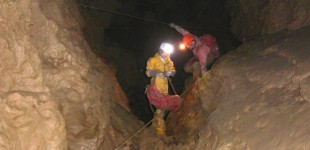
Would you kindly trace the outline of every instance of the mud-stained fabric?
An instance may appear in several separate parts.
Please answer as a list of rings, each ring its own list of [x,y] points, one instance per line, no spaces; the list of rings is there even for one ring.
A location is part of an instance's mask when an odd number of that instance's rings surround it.
[[[169,57],[165,57],[164,59],[161,59],[160,55],[158,53],[154,55],[156,56],[150,58],[147,63],[146,70],[152,70],[156,71],[156,76],[152,77],[151,79],[151,83],[154,83],[156,87],[160,92],[161,93],[165,95],[168,95],[168,81],[167,77],[165,77],[164,73],[169,71],[174,72],[175,72],[174,64],[173,63]],[[146,75],[149,77],[151,77],[150,73],[147,71]]]

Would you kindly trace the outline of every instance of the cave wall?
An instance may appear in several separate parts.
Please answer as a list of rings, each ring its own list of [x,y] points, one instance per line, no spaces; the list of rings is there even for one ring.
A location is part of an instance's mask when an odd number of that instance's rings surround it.
[[[295,12],[290,9],[278,8],[283,6],[276,3],[271,4],[266,1],[238,1],[241,3],[236,3],[236,1],[226,1],[232,5],[229,5],[232,17],[232,30],[235,36],[244,42],[240,47],[235,50],[228,53],[217,61],[209,72],[195,82],[193,86],[188,93],[184,95],[184,101],[181,109],[176,112],[171,112],[167,119],[168,127],[168,131],[172,132],[176,141],[176,147],[182,146],[185,149],[302,149],[309,149],[309,145],[307,141],[310,131],[307,121],[309,117],[308,113],[310,109],[309,100],[309,67],[310,29],[307,18],[308,13],[299,13],[309,10],[306,1],[290,1],[290,7],[295,9]],[[295,16],[295,23],[284,23],[283,20],[287,20],[270,13],[279,9],[285,12],[289,12],[291,17]],[[239,14],[239,7],[243,7],[245,14]],[[264,16],[257,10],[266,9]],[[286,13],[281,12],[277,12],[276,15],[282,15],[286,17]],[[259,17],[270,18],[267,20],[260,20]],[[286,1],[281,1],[287,6]],[[237,9],[231,9],[233,5]],[[297,4],[302,3],[302,6]],[[268,5],[268,12],[266,8]]]
[[[0,89],[0,149],[112,149],[142,125],[129,112],[127,99],[116,80],[113,69],[91,51],[82,34],[81,30],[83,23],[75,1],[71,0],[17,0],[15,1],[0,1],[0,9]]]
[[[309,25],[310,25],[310,16],[309,18],[310,10],[310,0],[248,0],[226,0],[226,6],[230,13],[231,19],[231,30],[235,37],[241,41],[244,41],[254,36],[262,34],[270,34],[285,30],[288,31],[293,31]]]
[[[102,56],[106,56],[105,59],[109,59],[109,52],[105,50],[104,41],[105,43],[104,33],[105,35],[105,29],[110,26],[113,15],[109,13],[94,9],[83,6],[90,6],[95,8],[113,11],[119,7],[120,3],[116,0],[94,0],[90,1],[82,0],[77,0],[78,7],[81,15],[83,18],[85,24],[83,27],[82,32],[83,30],[83,35],[89,44],[89,45],[92,49],[94,51]]]
[[[172,132],[176,142],[169,145],[171,149],[177,149],[181,147],[184,149],[225,149],[234,150],[245,149],[249,150],[264,149],[309,149],[308,137],[310,133],[309,123],[307,121],[310,117],[308,112],[310,111],[309,98],[309,82],[310,74],[309,69],[310,45],[308,41],[310,40],[310,26],[291,33],[282,32],[275,34],[261,37],[254,39],[250,42],[245,43],[234,51],[230,52],[215,63],[212,69],[201,78],[197,80],[183,96],[184,100],[181,109],[175,112],[170,112],[167,121],[168,133]]]
[[[310,129],[308,123],[310,107],[309,102],[309,69],[307,69],[309,65],[310,33],[310,27],[290,33],[280,33],[256,39],[249,43],[244,44],[235,51],[227,55],[215,65],[211,73],[204,77],[204,83],[201,88],[206,90],[201,90],[200,96],[202,100],[204,108],[212,112],[209,116],[205,125],[199,134],[199,138],[197,149],[272,149],[308,149],[310,145],[306,140],[310,133]]]

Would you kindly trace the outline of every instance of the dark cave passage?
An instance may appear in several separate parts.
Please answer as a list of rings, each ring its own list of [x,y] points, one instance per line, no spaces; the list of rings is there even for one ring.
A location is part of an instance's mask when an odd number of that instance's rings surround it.
[[[85,36],[91,47],[116,68],[116,76],[129,101],[129,104],[132,111],[140,120],[147,122],[152,119],[153,113],[150,108],[145,93],[145,86],[149,83],[149,79],[145,75],[145,69],[147,60],[157,52],[161,42],[169,42],[177,45],[183,37],[173,29],[168,26],[169,23],[174,23],[183,27],[196,36],[200,36],[205,33],[213,35],[217,40],[222,55],[237,47],[239,43],[234,39],[229,30],[230,17],[224,6],[225,0],[216,1],[212,0],[205,1],[201,0],[189,1],[178,1],[176,0],[167,2],[163,0],[151,1],[144,1],[140,0],[130,1],[120,1],[116,4],[112,2],[105,4],[99,1],[79,1],[79,4],[90,6],[104,10],[111,10],[121,14],[116,14],[111,13],[89,8],[81,7],[80,10],[86,21],[84,31]],[[177,74],[172,78],[172,82],[179,95],[184,89],[185,80],[193,75],[184,72],[183,67],[193,54],[189,51],[181,51],[177,49],[171,56],[172,61],[174,62]],[[171,88],[169,93],[173,94]],[[145,20],[136,18],[144,18]],[[125,14],[129,16],[120,15]]]

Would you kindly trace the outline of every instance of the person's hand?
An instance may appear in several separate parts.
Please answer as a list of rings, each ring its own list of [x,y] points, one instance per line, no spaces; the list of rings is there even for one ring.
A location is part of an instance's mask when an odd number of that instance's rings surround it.
[[[167,77],[174,76],[175,73],[170,71],[166,71],[168,72],[165,72],[165,76]]]
[[[173,23],[170,23],[169,26],[173,28],[177,25]]]
[[[153,77],[156,75],[156,71],[154,70],[150,70],[149,73],[150,76]]]
[[[152,77],[158,76],[156,75],[159,74],[161,71],[157,69],[153,69],[155,70],[148,70],[148,74]]]

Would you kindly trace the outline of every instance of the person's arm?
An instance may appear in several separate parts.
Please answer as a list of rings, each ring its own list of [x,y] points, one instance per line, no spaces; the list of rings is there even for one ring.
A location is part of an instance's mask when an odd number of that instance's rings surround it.
[[[154,77],[156,74],[157,73],[154,67],[154,60],[155,59],[151,58],[147,61],[146,72],[145,73],[147,77]]]
[[[174,67],[174,63],[169,59],[169,69],[168,67],[169,71],[165,72],[165,76],[167,77],[172,76],[174,76],[176,72]]]
[[[170,60],[169,64],[170,62],[170,68],[169,69],[172,74],[170,75],[173,76],[174,76],[176,72],[175,68],[174,67],[174,63]]]
[[[173,23],[170,23],[169,26],[173,28],[178,32],[184,36],[184,35],[189,34],[191,34],[185,29],[184,29],[181,27]]]
[[[207,56],[209,51],[210,51],[208,47],[203,47],[206,49],[201,49],[199,50],[197,55],[199,60],[200,66],[200,67],[202,74],[206,71],[208,70],[206,70]]]

